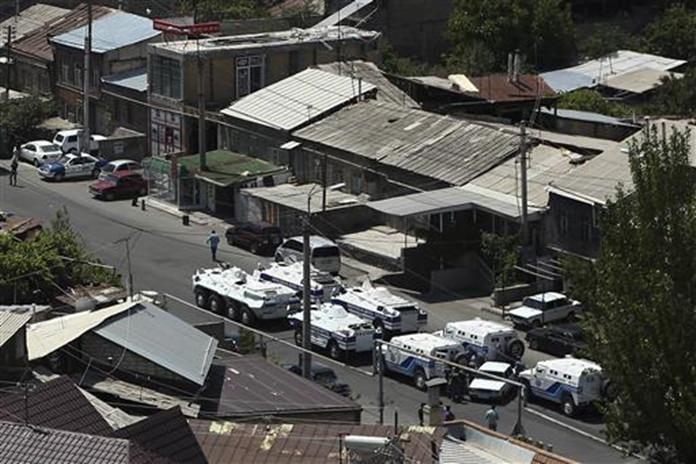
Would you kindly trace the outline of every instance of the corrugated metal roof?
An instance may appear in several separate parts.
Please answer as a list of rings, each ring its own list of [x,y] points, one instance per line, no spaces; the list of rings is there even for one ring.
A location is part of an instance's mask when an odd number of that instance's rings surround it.
[[[8,27],[12,27],[13,31],[13,42],[18,41],[35,31],[45,27],[47,24],[65,16],[70,10],[51,5],[38,3],[23,10],[17,15],[0,22],[0,47],[5,47],[7,35],[6,31]]]
[[[565,92],[585,87],[593,87],[600,84],[604,85],[611,77],[643,69],[649,69],[661,71],[667,71],[683,65],[686,61],[673,59],[655,55],[627,50],[619,50],[612,54],[571,67],[540,74],[552,88],[558,92]]]
[[[0,311],[0,347],[4,346],[18,331],[28,323],[32,316],[32,313],[22,312]]]
[[[99,325],[105,320],[133,307],[137,303],[127,302],[100,309],[77,313],[32,324],[27,325],[27,348],[29,361],[39,359],[66,345],[76,339],[89,330]]]
[[[374,0],[354,0],[354,1],[345,6],[326,18],[319,22],[313,27],[325,27],[336,26],[365,7],[373,3]]]
[[[86,5],[81,4],[61,18],[27,35],[24,39],[17,41],[13,44],[13,52],[31,57],[46,62],[54,61],[52,48],[49,42],[49,38],[56,36],[75,29],[87,23],[87,12]],[[97,20],[113,10],[104,6],[98,5],[93,5],[92,10],[93,19]]]
[[[227,108],[221,111],[225,115],[282,130],[290,131],[304,125],[330,111],[376,89],[375,85],[365,82],[360,87],[358,81],[347,76],[340,76],[317,69],[310,68],[259,90],[235,102]]]
[[[115,11],[92,22],[92,52],[97,53],[104,53],[151,39],[160,35],[160,31],[155,30],[151,19],[121,11]],[[52,38],[51,42],[73,48],[83,50],[87,27],[83,26]]]
[[[506,74],[492,74],[490,75],[470,78],[473,85],[477,87],[478,92],[461,91],[464,93],[479,96],[491,102],[510,102],[528,100],[534,100],[540,97],[547,98],[551,98],[556,96],[555,92],[540,75],[532,74],[519,74],[517,82],[511,82]]]
[[[672,73],[667,71],[647,68],[645,68],[613,76],[608,78],[604,84],[606,86],[614,89],[621,90],[637,94],[641,94],[662,85],[663,80],[670,77],[675,78],[682,78],[684,74],[676,73]]]
[[[638,125],[625,122],[620,119],[602,114],[593,112],[565,109],[560,108],[556,110],[547,108],[540,108],[540,112],[547,115],[556,116],[559,118],[576,120],[594,123],[618,126],[639,128]]]
[[[342,76],[350,76],[356,79],[363,79],[363,82],[367,82],[376,86],[378,90],[376,99],[379,101],[385,101],[413,108],[418,108],[421,106],[405,92],[388,80],[377,66],[373,63],[360,60],[354,60],[345,62],[337,62],[315,65],[318,69]]]
[[[512,196],[503,194],[474,185],[469,184],[463,187],[455,187],[406,195],[367,203],[368,206],[378,211],[391,216],[404,217],[475,209],[501,215],[514,220],[518,219],[521,215],[521,208],[516,198]],[[541,212],[541,208],[532,207],[527,209],[530,215]]]
[[[348,152],[384,164],[455,185],[463,185],[518,151],[518,136],[489,126],[414,109],[410,109],[383,102],[363,101],[345,108],[309,126],[293,133],[294,138]]]
[[[134,305],[132,309],[106,321],[94,330],[95,333],[199,385],[203,385],[217,347],[217,340],[198,330],[176,317],[148,302],[142,302]]]
[[[433,444],[439,449],[447,430],[443,427],[421,427],[415,426],[399,427],[395,433],[394,426],[378,425],[298,424],[256,424],[219,421],[190,420],[190,424],[210,464],[248,464],[252,463],[297,464],[324,464],[338,461],[340,454],[340,435],[355,435],[379,437],[400,437],[406,462],[417,464],[431,464],[433,460],[431,448]]]
[[[148,79],[147,68],[143,67],[128,71],[103,77],[101,78],[102,82],[116,86],[122,87],[139,92],[146,92],[148,87]]]
[[[439,460],[439,464],[531,464],[531,460],[521,461],[512,461],[498,456],[483,448],[467,442],[456,440],[446,437],[443,441],[440,449]]]
[[[359,411],[362,407],[350,399],[337,394],[328,389],[261,358],[245,356],[227,359],[214,366],[211,372],[211,385],[220,382],[222,386],[217,413],[217,417],[239,417],[265,415],[290,415],[294,413],[305,412]]]
[[[276,186],[268,187],[245,188],[241,190],[242,195],[246,195],[252,197],[257,198],[303,212],[305,212],[307,207],[307,199],[311,190],[321,191],[321,186],[313,183],[299,185],[291,184],[281,184]],[[358,197],[338,191],[332,191],[327,189],[326,197],[327,201],[326,203],[327,210],[354,206],[361,204]],[[322,207],[322,200],[321,195],[314,195],[310,198],[312,211],[320,211]]]
[[[84,434],[53,429],[38,429],[21,424],[5,422],[0,422],[0,462],[7,463],[50,463],[59,464],[97,462],[103,464],[125,464],[136,462],[129,457],[131,444],[127,440],[121,439]]]

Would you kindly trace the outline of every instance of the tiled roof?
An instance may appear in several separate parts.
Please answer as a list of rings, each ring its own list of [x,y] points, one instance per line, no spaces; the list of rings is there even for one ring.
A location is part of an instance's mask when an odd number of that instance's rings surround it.
[[[159,459],[166,459],[172,462],[178,462],[190,464],[205,464],[207,461],[188,423],[178,407],[176,407],[156,414],[129,426],[113,432],[112,437],[126,438],[137,444],[139,449],[135,451],[151,456],[155,456]]]
[[[75,384],[67,377],[62,377],[38,386],[32,391],[28,392],[26,406],[23,393],[7,395],[0,397],[0,421],[22,422],[26,419],[29,424],[37,426],[84,433],[102,435],[111,434],[113,430]],[[27,411],[29,416],[24,418]]]
[[[190,424],[210,464],[247,464],[261,462],[280,464],[323,464],[339,461],[339,435],[346,434],[381,437],[394,437],[394,426],[366,425],[305,424],[258,424],[191,420]],[[430,464],[434,461],[431,452],[431,443],[435,442],[438,450],[446,432],[444,428],[410,426],[400,428],[398,433],[407,462],[415,463]]]
[[[39,428],[8,422],[0,422],[0,461],[4,464],[48,463],[53,464],[96,463],[105,464],[127,464],[133,462],[129,457],[130,451],[130,444],[127,440],[83,434],[59,430]]]
[[[66,15],[29,34],[24,38],[13,43],[13,52],[28,56],[42,61],[49,62],[53,61],[53,54],[51,46],[49,42],[49,38],[69,31],[82,26],[87,23],[87,7],[83,4],[82,3]],[[98,19],[113,10],[104,6],[98,5],[92,6],[92,14],[94,19]]]
[[[311,125],[293,133],[294,138],[343,151],[390,166],[455,185],[463,185],[518,151],[518,136],[485,125],[391,104],[371,101],[363,101],[345,108]]]

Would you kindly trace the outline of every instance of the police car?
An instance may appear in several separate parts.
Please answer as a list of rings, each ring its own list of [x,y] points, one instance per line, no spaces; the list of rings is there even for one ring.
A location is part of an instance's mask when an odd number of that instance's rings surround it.
[[[381,349],[384,357],[385,370],[404,375],[410,377],[417,388],[424,390],[428,380],[438,377],[445,377],[445,364],[436,361],[427,357],[418,355],[424,355],[464,364],[466,354],[458,342],[429,333],[418,333],[392,337],[389,345],[382,345]]]
[[[300,302],[295,291],[282,285],[261,280],[236,267],[226,268],[219,267],[210,269],[198,269],[192,277],[194,295],[198,306],[212,311],[219,314],[223,314],[246,325],[250,325],[259,320],[267,320],[284,319],[291,311],[300,309]]]
[[[286,286],[301,294],[303,290],[303,262],[296,262],[298,263],[288,264],[270,263],[269,267],[255,272],[261,280],[272,282]],[[319,271],[313,268],[311,269],[310,284],[311,299],[317,301],[330,301],[332,295],[342,288],[341,284],[329,273]]]
[[[310,337],[312,345],[328,350],[330,356],[335,359],[344,359],[357,353],[368,352],[372,350],[376,332],[371,323],[349,313],[341,306],[330,303],[323,303],[313,306],[310,313],[311,319]],[[289,316],[288,320],[295,330],[295,341],[298,346],[302,346],[302,334],[303,316],[302,311]]]
[[[614,388],[612,384],[602,376],[602,370],[599,365],[591,361],[569,357],[538,362],[536,366],[520,373],[520,379],[525,386],[530,398],[537,397],[560,404],[564,413],[568,416],[574,416],[578,411],[603,398],[612,399],[615,395]]]
[[[446,323],[443,331],[436,334],[460,342],[469,354],[469,364],[477,366],[486,361],[494,361],[498,360],[509,361],[516,361],[522,358],[525,348],[524,343],[519,339],[516,330],[499,323],[476,318],[471,320]]]
[[[374,287],[368,279],[359,287],[348,288],[333,297],[331,301],[340,305],[350,312],[373,322],[374,326],[385,332],[386,335],[416,332],[427,323],[427,313],[412,302],[393,294],[386,287]]]
[[[477,375],[471,382],[468,387],[469,396],[471,400],[494,402],[501,402],[510,396],[513,390],[513,386],[511,384],[482,375]],[[478,369],[479,372],[491,374],[504,378],[511,378],[513,375],[513,367],[510,363],[490,361],[481,365]]]
[[[508,315],[515,326],[526,327],[539,327],[550,322],[558,321],[569,318],[571,319],[582,311],[582,306],[580,302],[571,299],[560,293],[552,292],[547,292],[527,297],[522,301],[522,306],[509,311]]]
[[[59,161],[48,162],[41,165],[38,170],[39,176],[45,179],[50,179],[58,181],[69,178],[94,178],[98,177],[102,166],[106,165],[106,160],[100,159],[86,153],[78,154],[66,154]]]

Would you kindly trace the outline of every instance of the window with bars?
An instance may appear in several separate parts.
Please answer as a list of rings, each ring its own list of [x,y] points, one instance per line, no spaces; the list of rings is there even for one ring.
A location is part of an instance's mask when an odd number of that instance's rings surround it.
[[[155,55],[151,57],[150,72],[151,85],[152,93],[163,96],[179,100],[182,99],[182,66],[180,61],[165,57]]]
[[[237,90],[236,95],[238,99],[256,91],[264,87],[265,79],[265,55],[256,55],[254,56],[238,57],[235,62],[236,68],[236,86]]]

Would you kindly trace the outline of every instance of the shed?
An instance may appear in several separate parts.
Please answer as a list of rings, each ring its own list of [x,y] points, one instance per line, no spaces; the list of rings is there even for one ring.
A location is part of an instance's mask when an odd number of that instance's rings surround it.
[[[6,366],[21,366],[25,364],[27,360],[26,337],[25,326],[31,319],[32,315],[30,312],[17,310],[10,310],[6,311],[0,311],[0,365],[4,365],[3,370],[10,369]]]

